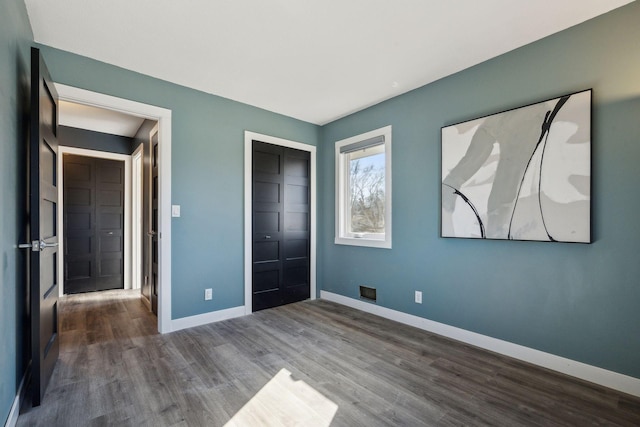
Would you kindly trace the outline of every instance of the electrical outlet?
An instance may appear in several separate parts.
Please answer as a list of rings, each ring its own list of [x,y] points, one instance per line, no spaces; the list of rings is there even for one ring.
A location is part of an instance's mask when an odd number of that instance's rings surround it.
[[[206,289],[205,290],[205,295],[204,299],[207,300],[212,300],[212,289],[210,288]]]
[[[422,304],[422,292],[420,291],[415,291],[415,303]]]

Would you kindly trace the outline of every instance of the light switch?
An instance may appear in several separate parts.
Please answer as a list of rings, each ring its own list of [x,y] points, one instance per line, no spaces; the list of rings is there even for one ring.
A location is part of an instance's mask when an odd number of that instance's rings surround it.
[[[181,215],[181,206],[179,205],[172,205],[172,208],[171,213],[172,217],[180,217]]]

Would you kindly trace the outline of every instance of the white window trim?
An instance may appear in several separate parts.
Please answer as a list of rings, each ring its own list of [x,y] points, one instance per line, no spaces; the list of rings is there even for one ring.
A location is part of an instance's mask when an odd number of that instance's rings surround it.
[[[391,147],[392,139],[392,125],[371,131],[335,142],[335,244],[392,249],[392,152]],[[384,238],[375,238],[376,234],[363,234],[356,237],[351,237],[346,235],[347,222],[345,205],[346,201],[346,179],[348,172],[348,166],[345,161],[345,155],[339,151],[342,147],[379,136],[384,136],[385,156],[385,229]]]

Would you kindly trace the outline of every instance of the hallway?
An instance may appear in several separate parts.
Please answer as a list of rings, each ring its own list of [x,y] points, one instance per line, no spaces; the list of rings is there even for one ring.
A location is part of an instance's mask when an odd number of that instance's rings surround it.
[[[140,300],[140,290],[113,290],[109,291],[65,295],[60,301],[60,356],[42,405],[19,416],[18,425],[81,425],[92,419],[91,414],[103,414],[108,411],[111,415],[103,420],[111,419],[113,407],[125,412],[134,409],[131,404],[136,402],[123,402],[124,392],[122,384],[131,382],[145,373],[143,363],[148,360],[149,340],[162,340],[157,331],[156,318]],[[99,423],[100,416],[94,421]],[[24,406],[29,407],[29,401]]]

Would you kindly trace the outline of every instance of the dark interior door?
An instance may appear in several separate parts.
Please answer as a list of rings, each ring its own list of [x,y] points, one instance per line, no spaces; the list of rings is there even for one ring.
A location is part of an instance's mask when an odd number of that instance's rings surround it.
[[[30,280],[31,366],[32,404],[38,407],[43,397],[59,355],[58,320],[58,290],[57,273],[58,239],[56,216],[58,200],[57,179],[57,154],[58,150],[57,137],[58,109],[57,94],[51,80],[47,69],[38,49],[32,47],[31,56],[31,81],[29,161],[29,198],[31,253],[30,260]]]
[[[273,307],[310,298],[310,154],[307,152],[260,142],[253,140],[253,213],[253,274],[252,305],[254,311]]]
[[[159,235],[158,222],[158,203],[159,191],[158,168],[159,154],[158,133],[156,132],[151,135],[151,196],[150,200],[151,208],[151,221],[149,235],[151,242],[150,278],[151,302],[152,312],[157,315],[158,297],[158,239]]]
[[[63,157],[64,197],[65,274],[64,287],[65,293],[75,293],[124,288],[124,161],[94,158],[67,154]]]

